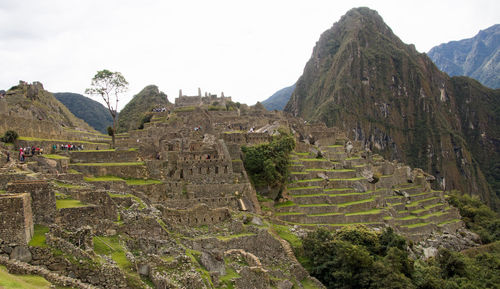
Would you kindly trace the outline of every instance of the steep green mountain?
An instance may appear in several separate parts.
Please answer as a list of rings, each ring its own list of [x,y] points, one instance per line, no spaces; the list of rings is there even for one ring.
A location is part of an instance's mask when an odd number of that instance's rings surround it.
[[[152,111],[152,109],[157,108],[167,107],[170,103],[167,98],[167,95],[159,90],[157,86],[153,85],[149,85],[136,95],[133,98],[119,113],[118,120],[118,125],[117,132],[125,132],[131,130],[138,129],[143,118],[147,113]]]
[[[107,135],[107,127],[112,125],[112,118],[107,108],[106,108],[100,103],[91,99],[80,94],[64,92],[65,93],[53,93],[53,95],[71,111],[74,115],[83,120],[95,129]]]
[[[480,32],[472,38],[449,42],[435,47],[428,52],[428,56],[434,61],[438,68],[452,76],[468,76],[476,79],[486,86],[493,88],[500,88],[500,24],[496,24]]]
[[[281,89],[265,100],[261,102],[267,110],[283,110],[283,109],[289,100],[295,88],[295,83],[294,85]]]
[[[500,191],[498,181],[500,177],[500,90],[488,89],[474,80],[464,77],[452,78],[440,71],[426,55],[415,50],[414,46],[404,44],[384,22],[377,12],[365,7],[351,10],[320,37],[291,98],[284,110],[312,121],[316,120],[323,121],[329,126],[337,126],[349,133],[349,137],[362,142],[368,148],[382,154],[387,158],[399,160],[421,168],[437,177],[436,185],[448,190],[457,189],[479,196],[494,207]]]

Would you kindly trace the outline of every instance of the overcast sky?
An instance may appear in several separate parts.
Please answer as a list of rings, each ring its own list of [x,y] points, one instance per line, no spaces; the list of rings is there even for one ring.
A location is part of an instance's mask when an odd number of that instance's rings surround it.
[[[120,109],[146,85],[155,84],[173,101],[181,88],[186,95],[196,95],[198,86],[204,91],[232,96],[235,101],[250,104],[264,100],[277,90],[292,84],[299,78],[319,36],[351,8],[365,6],[377,10],[394,32],[407,44],[413,43],[419,52],[426,52],[434,46],[450,41],[473,37],[480,30],[500,22],[500,0],[438,1],[332,1],[259,1],[215,1],[92,0],[0,0],[0,89],[8,89],[20,80],[42,82],[48,91],[84,93],[96,71],[104,69],[121,72],[130,84],[130,88],[120,104]]]

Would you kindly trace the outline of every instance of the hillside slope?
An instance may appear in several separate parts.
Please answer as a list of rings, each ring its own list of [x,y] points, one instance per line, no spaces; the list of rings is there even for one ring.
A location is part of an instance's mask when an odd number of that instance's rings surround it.
[[[447,73],[451,76],[468,76],[476,79],[483,84],[492,88],[500,88],[500,24],[496,24],[480,32],[472,38],[448,42],[432,48],[427,54],[441,70]]]
[[[283,109],[288,102],[294,90],[296,85],[294,83],[294,85],[280,89],[268,98],[266,100],[262,101],[262,105],[268,110],[283,110]]]
[[[146,113],[150,112],[154,108],[159,108],[168,106],[170,103],[168,100],[167,95],[159,90],[157,86],[153,85],[148,85],[143,90],[133,97],[131,101],[119,112],[118,121],[118,125],[117,132],[124,132],[136,129],[140,126],[140,122]]]
[[[54,96],[62,103],[77,117],[83,120],[95,129],[107,135],[107,127],[112,125],[112,118],[108,110],[100,103],[82,95],[74,93],[65,92],[63,93],[53,93]]]
[[[47,138],[72,139],[78,137],[78,132],[85,131],[94,134],[98,133],[86,123],[74,115],[60,102],[49,92],[45,90],[40,82],[34,82],[31,85],[21,80],[19,85],[14,86],[6,92],[5,98],[0,99],[0,134],[7,130],[16,130],[20,136],[42,138]]]
[[[412,166],[421,168],[437,177],[438,185],[448,190],[455,189],[478,195],[492,206],[497,198],[493,192],[500,194],[499,188],[494,181],[500,179],[500,171],[492,169],[499,160],[500,126],[499,108],[500,90],[491,90],[468,78],[452,78],[440,71],[426,55],[416,51],[413,45],[405,45],[384,22],[377,12],[365,7],[351,10],[320,37],[291,98],[284,110],[312,121],[316,120],[323,121],[329,126],[337,126],[349,133],[350,138],[362,141],[367,148],[381,153],[388,158],[407,162]]]

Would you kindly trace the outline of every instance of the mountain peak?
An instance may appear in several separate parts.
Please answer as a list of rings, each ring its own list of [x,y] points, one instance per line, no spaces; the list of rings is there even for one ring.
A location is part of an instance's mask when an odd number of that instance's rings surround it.
[[[495,149],[487,146],[490,141],[486,133],[484,139],[475,139],[472,143],[483,142],[488,148],[481,151],[466,143],[464,139],[481,131],[492,131],[499,125],[494,122],[487,122],[470,112],[484,110],[493,119],[493,112],[482,106],[486,102],[495,107],[495,93],[472,83],[466,79],[451,79],[439,70],[425,54],[418,53],[413,46],[404,44],[383,21],[376,11],[364,7],[352,9],[330,28],[321,35],[288,103],[283,110],[310,121],[323,121],[329,126],[336,126],[349,133],[349,137],[364,144],[367,149],[376,151],[391,159],[396,159],[421,168],[436,176],[442,188],[451,188],[481,195],[486,200],[494,201],[494,195],[482,176],[470,178],[481,167],[490,179],[499,179],[488,172],[489,161],[478,162],[468,158],[472,153],[465,148],[473,147],[475,160],[483,160],[486,154],[494,155]],[[470,95],[464,102],[464,90],[459,87],[471,87]],[[458,147],[462,150],[459,154],[449,154]],[[478,107],[464,108],[472,103]],[[460,166],[448,166],[461,163],[466,165]],[[474,128],[473,133],[466,128]],[[447,133],[452,128],[453,134]]]

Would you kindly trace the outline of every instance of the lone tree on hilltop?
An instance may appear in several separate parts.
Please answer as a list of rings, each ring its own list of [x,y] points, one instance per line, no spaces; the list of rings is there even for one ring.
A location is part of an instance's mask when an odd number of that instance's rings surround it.
[[[91,83],[91,87],[86,89],[84,93],[92,95],[100,95],[105,102],[113,120],[113,124],[112,131],[108,129],[108,133],[112,136],[112,145],[115,149],[115,140],[116,124],[117,108],[120,95],[128,90],[128,83],[124,77],[120,72],[112,72],[108,70],[104,69],[105,70],[98,71],[92,79]]]

